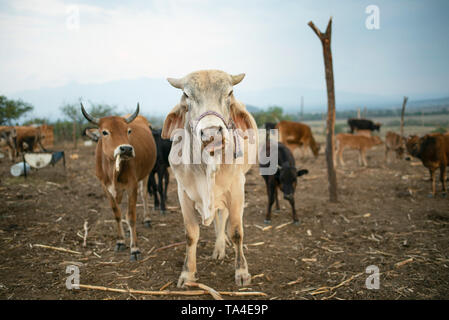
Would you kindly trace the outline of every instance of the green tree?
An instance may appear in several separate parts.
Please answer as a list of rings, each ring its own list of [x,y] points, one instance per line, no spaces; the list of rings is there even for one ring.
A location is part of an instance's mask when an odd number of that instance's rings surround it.
[[[21,100],[13,100],[7,99],[7,97],[2,95],[0,98],[0,125],[9,124],[7,125],[12,125],[12,121],[19,119],[23,115],[28,112],[34,110],[32,105]]]

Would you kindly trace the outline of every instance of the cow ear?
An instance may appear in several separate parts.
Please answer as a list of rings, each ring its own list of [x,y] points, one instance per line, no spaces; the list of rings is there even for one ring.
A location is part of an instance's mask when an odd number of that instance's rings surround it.
[[[186,111],[185,107],[179,104],[175,106],[167,116],[164,122],[162,130],[161,137],[164,139],[170,139],[173,132],[175,130],[179,128],[184,128],[185,120],[185,115]]]
[[[257,127],[254,120],[251,115],[246,109],[244,105],[236,101],[231,105],[231,115],[232,119],[235,124],[236,128],[242,130],[242,131],[246,131],[249,129],[254,129],[254,131]]]

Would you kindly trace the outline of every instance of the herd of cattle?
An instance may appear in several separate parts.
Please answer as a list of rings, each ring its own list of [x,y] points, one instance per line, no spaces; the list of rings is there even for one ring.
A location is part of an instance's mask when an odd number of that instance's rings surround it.
[[[136,231],[136,205],[138,192],[143,199],[144,223],[147,227],[151,226],[146,191],[154,196],[155,208],[165,211],[170,167],[177,181],[177,190],[186,232],[186,256],[177,287],[183,287],[187,281],[196,281],[196,249],[199,238],[200,224],[206,225],[215,224],[216,240],[212,258],[223,259],[225,255],[226,232],[235,249],[235,280],[238,285],[248,285],[251,279],[243,249],[243,228],[242,223],[245,198],[245,175],[252,166],[248,152],[250,144],[259,145],[258,129],[252,116],[234,96],[232,88],[243,80],[245,74],[231,75],[215,69],[191,73],[180,79],[168,78],[169,84],[182,91],[180,101],[168,114],[161,130],[154,129],[143,116],[139,115],[139,104],[133,114],[124,117],[110,116],[97,119],[88,114],[81,104],[81,109],[84,116],[95,128],[86,129],[84,134],[97,142],[95,159],[97,176],[109,201],[117,223],[116,251],[126,250],[120,205],[125,191],[128,195],[128,207],[126,221],[130,229],[130,246],[131,260],[137,260],[140,256]],[[267,189],[268,202],[265,223],[271,223],[271,212],[274,202],[279,209],[278,191],[283,193],[284,198],[291,204],[293,223],[299,224],[295,209],[294,195],[298,177],[308,173],[307,169],[297,170],[294,155],[295,149],[310,150],[315,157],[319,156],[320,146],[315,140],[310,127],[302,123],[290,121],[265,124],[266,134],[263,149],[268,156],[272,151],[270,129],[278,129],[279,142],[274,145],[277,149],[276,169],[273,174],[263,176]],[[389,162],[389,155],[392,151],[400,158],[404,158],[405,150],[412,156],[420,159],[429,170],[432,181],[432,194],[436,195],[435,180],[435,170],[439,167],[443,192],[445,192],[445,171],[449,161],[449,134],[428,134],[422,137],[412,136],[405,138],[393,132],[387,132],[385,140],[385,160]],[[346,148],[359,150],[359,165],[367,166],[366,151],[384,142],[372,132],[379,131],[381,125],[366,119],[348,119],[350,133],[337,133],[335,141],[336,149],[334,163],[344,165],[343,152]],[[32,150],[35,144],[40,142],[40,133],[21,134],[22,128],[0,128],[2,147],[11,148],[11,158],[21,152]],[[191,157],[196,149],[206,154],[208,161],[192,162],[174,161],[176,157]],[[212,156],[230,147],[232,151],[232,162],[215,163]],[[270,163],[259,164],[261,169],[274,164]],[[183,136],[176,135],[179,130],[183,130]]]

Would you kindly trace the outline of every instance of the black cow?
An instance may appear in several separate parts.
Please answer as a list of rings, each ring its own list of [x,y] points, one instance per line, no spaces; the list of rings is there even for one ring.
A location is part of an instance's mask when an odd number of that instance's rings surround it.
[[[373,131],[377,130],[379,133],[381,125],[380,123],[375,123],[371,120],[365,119],[361,119],[351,118],[353,119],[348,119],[348,124],[350,128],[350,133],[354,133],[354,130],[369,130]]]
[[[292,218],[295,225],[299,225],[299,221],[296,215],[294,195],[297,181],[297,177],[308,173],[308,170],[301,170],[297,171],[294,158],[290,150],[283,144],[279,142],[277,143],[278,153],[278,167],[274,175],[263,175],[267,189],[268,201],[267,212],[265,220],[265,224],[271,224],[271,216],[272,206],[275,200],[276,202],[276,209],[279,209],[278,198],[278,188],[284,193],[284,199],[289,200],[292,210]],[[269,156],[270,152],[270,143],[265,143],[266,155]],[[268,167],[272,164],[270,162],[266,164],[260,164],[260,168]]]
[[[268,131],[272,129],[275,129],[276,125],[276,123],[272,122],[266,122],[265,125],[265,129]]]
[[[156,130],[156,129],[151,128],[153,136],[155,140],[157,152],[157,157],[155,165],[149,176],[148,183],[147,187],[149,194],[154,196],[154,209],[160,209],[164,215],[166,208],[165,204],[167,196],[167,191],[169,180],[169,175],[168,168],[170,165],[168,159],[172,145],[172,141],[169,139],[161,139],[161,129]],[[158,183],[155,177],[156,173],[158,177]],[[160,203],[159,201],[158,192],[160,197]]]

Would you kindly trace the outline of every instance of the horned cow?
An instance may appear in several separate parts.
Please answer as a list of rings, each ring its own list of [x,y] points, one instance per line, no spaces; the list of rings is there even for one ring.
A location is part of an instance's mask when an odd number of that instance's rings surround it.
[[[150,226],[150,220],[147,202],[147,195],[143,188],[147,182],[148,176],[154,165],[156,158],[155,143],[150,130],[148,122],[143,116],[139,116],[139,104],[133,114],[127,117],[110,116],[99,119],[89,116],[81,103],[81,109],[84,116],[89,122],[97,126],[101,135],[96,147],[96,174],[108,198],[116,220],[118,229],[116,246],[115,251],[121,251],[125,249],[125,240],[123,227],[121,222],[122,218],[120,207],[124,191],[128,193],[128,207],[126,219],[130,229],[130,239],[131,261],[138,260],[140,256],[136,232],[136,205],[138,188],[143,199],[144,215],[144,222],[146,226]]]
[[[169,159],[170,165],[178,183],[178,192],[186,233],[186,256],[183,268],[177,285],[182,288],[186,282],[196,280],[196,250],[199,237],[199,224],[208,225],[215,221],[216,242],[212,257],[220,260],[225,258],[225,230],[227,225],[227,233],[233,244],[235,252],[235,280],[238,285],[248,285],[251,279],[243,249],[243,223],[245,174],[251,167],[249,144],[255,147],[255,157],[257,157],[257,147],[258,139],[256,123],[243,104],[236,100],[233,93],[233,87],[242,81],[246,74],[230,75],[220,70],[204,70],[191,73],[180,79],[168,78],[169,83],[174,87],[183,91],[179,104],[175,106],[167,116],[163,125],[162,138],[172,138],[173,143]],[[188,160],[198,154],[202,155],[200,162],[176,161],[181,157]],[[222,154],[231,155],[232,161],[217,161],[215,157]]]

